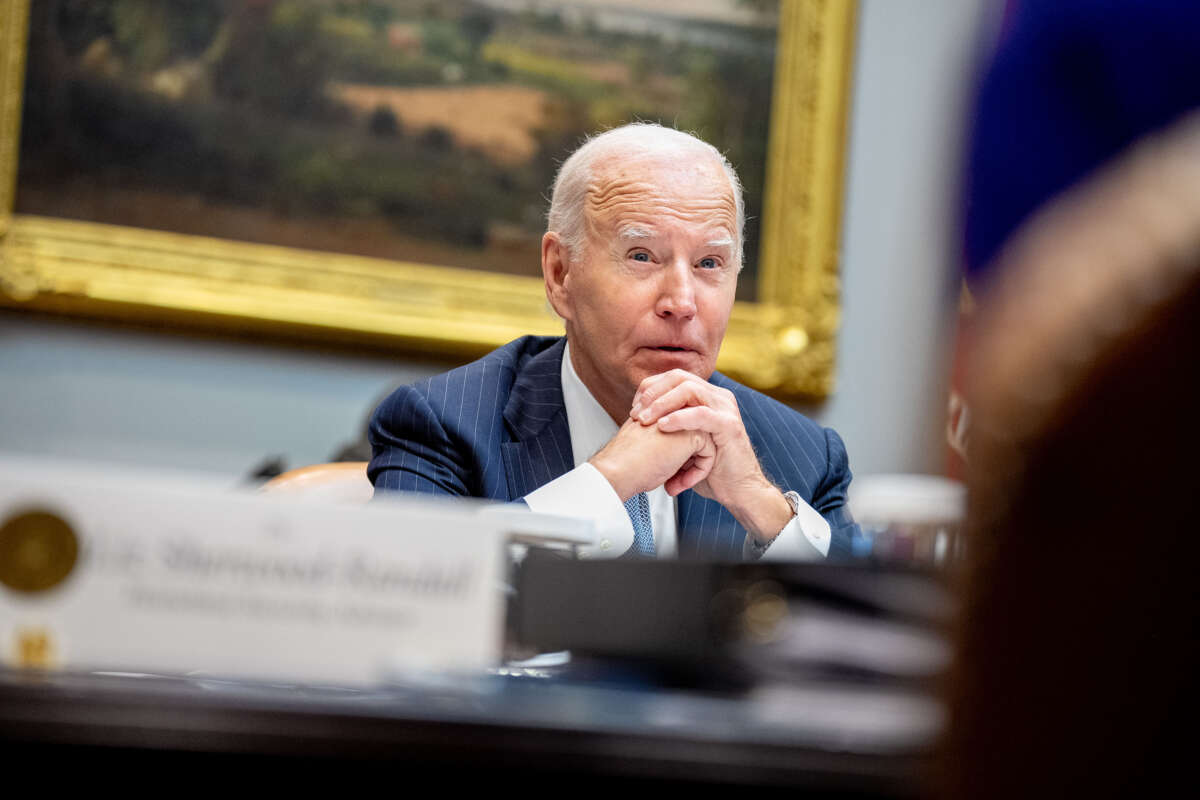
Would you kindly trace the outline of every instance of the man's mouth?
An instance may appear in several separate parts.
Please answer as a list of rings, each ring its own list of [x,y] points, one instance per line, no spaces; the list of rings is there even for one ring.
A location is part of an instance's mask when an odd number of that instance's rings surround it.
[[[687,348],[680,347],[676,346],[657,346],[652,349],[669,352],[686,352]]]

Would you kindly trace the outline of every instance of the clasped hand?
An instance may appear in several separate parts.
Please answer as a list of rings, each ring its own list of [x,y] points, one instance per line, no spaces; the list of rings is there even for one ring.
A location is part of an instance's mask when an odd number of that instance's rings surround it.
[[[635,494],[663,485],[672,497],[689,488],[723,505],[756,539],[770,540],[791,518],[791,507],[781,493],[764,475],[747,434],[734,395],[686,371],[676,369],[647,378],[637,387],[629,417],[609,443],[590,462],[608,478],[623,502]]]

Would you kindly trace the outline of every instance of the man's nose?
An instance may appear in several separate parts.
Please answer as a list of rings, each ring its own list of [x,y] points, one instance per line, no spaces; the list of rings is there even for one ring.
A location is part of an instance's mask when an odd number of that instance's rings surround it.
[[[661,317],[679,317],[685,319],[691,319],[696,314],[695,279],[690,263],[680,260],[676,260],[663,270],[659,296],[656,306],[656,312]]]

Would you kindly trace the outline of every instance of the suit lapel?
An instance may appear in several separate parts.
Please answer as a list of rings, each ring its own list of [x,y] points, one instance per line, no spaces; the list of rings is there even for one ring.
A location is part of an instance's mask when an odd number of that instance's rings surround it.
[[[517,366],[518,372],[503,413],[512,441],[502,443],[501,450],[505,468],[510,500],[518,499],[567,472],[574,466],[573,456],[561,385],[561,363],[565,340],[560,341]]]

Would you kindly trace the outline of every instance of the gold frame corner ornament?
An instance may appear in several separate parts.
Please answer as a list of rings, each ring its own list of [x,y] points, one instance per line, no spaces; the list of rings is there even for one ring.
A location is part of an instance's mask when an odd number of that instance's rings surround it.
[[[399,352],[473,358],[523,334],[561,334],[561,324],[550,311],[539,279],[282,247],[13,213],[29,0],[0,0],[0,289],[0,306],[121,320],[189,325],[200,328],[263,332],[288,338],[376,345]],[[824,398],[832,392],[839,311],[838,250],[845,132],[856,6],[853,0],[781,0],[757,302],[736,302],[717,368],[749,385],[780,397]]]

